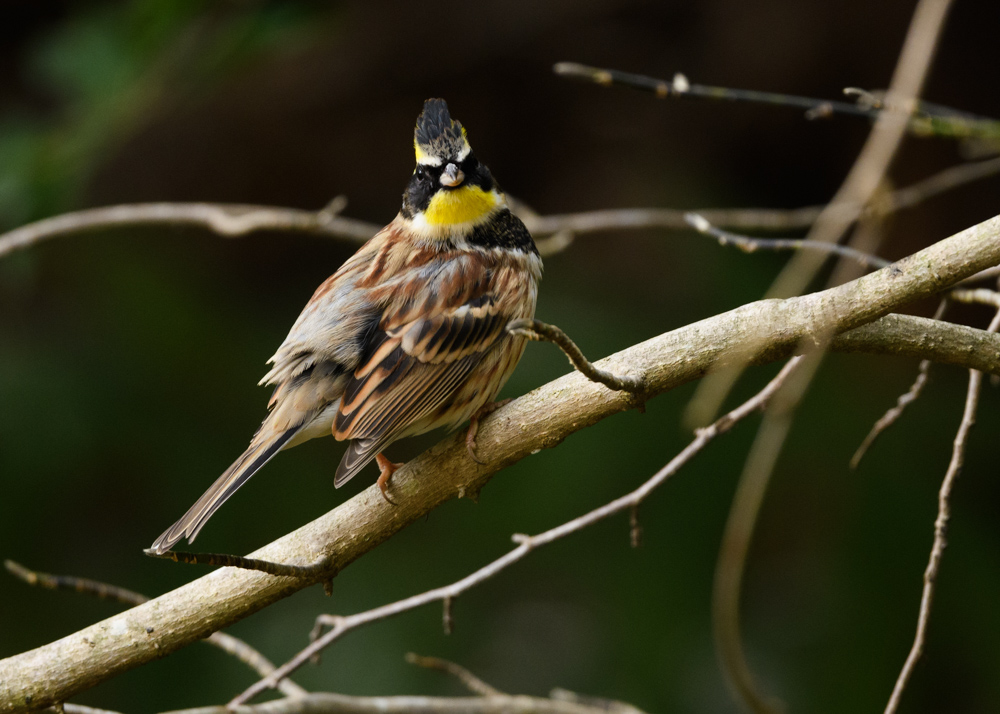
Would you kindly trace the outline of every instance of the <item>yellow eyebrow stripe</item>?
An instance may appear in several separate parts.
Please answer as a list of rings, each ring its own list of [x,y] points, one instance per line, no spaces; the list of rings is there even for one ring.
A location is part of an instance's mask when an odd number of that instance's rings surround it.
[[[439,190],[432,198],[424,214],[427,223],[431,225],[443,225],[467,223],[475,221],[490,213],[498,204],[496,193],[492,191],[488,192],[477,186],[465,185],[453,190]]]

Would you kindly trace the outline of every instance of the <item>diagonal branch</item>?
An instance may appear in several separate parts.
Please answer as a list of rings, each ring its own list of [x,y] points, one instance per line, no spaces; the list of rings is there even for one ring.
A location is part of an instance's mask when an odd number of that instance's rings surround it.
[[[755,411],[762,409],[802,358],[796,356],[755,396],[698,433],[690,444],[655,474],[635,490],[581,516],[534,536],[518,534],[512,538],[519,545],[509,552],[458,581],[372,610],[349,616],[320,616],[318,624],[330,626],[330,630],[314,639],[312,643],[270,675],[250,687],[231,702],[230,706],[245,704],[258,694],[275,687],[287,676],[352,629],[434,602],[449,603],[463,593],[489,579],[522,559],[537,548],[563,538],[628,509],[634,512],[653,490],[660,486],[713,440],[717,436],[728,431],[738,422]]]
[[[648,399],[703,376],[709,369],[748,361],[766,363],[787,356],[815,334],[838,333],[865,325],[908,303],[932,295],[981,270],[1000,263],[1000,215],[853,282],[802,297],[757,302],[653,338],[597,362],[597,366],[612,373],[642,376],[646,390],[641,399]],[[614,392],[574,372],[539,388],[494,413],[482,423],[478,444],[485,466],[469,460],[462,434],[453,434],[396,472],[393,483],[400,497],[398,506],[387,505],[374,485],[323,516],[253,553],[251,557],[304,566],[332,556],[341,569],[444,501],[478,492],[495,473],[540,449],[554,447],[570,435],[609,416],[636,407],[640,399],[627,392]],[[0,661],[0,713],[49,706],[145,662],[157,659],[229,625],[306,586],[300,579],[223,568],[151,601],[34,650]],[[860,349],[933,357],[935,350],[966,366],[1000,373],[998,343],[987,337],[974,337],[978,331],[939,324],[946,334],[964,334],[985,348],[963,352],[935,339],[915,340],[902,348],[879,334],[883,327],[908,322],[897,315],[863,330]]]

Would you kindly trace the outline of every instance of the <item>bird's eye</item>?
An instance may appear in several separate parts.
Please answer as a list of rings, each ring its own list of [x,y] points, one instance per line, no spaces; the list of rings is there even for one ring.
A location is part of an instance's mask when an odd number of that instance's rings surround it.
[[[418,167],[415,173],[418,180],[421,181],[426,181],[429,177],[427,171],[422,167]]]

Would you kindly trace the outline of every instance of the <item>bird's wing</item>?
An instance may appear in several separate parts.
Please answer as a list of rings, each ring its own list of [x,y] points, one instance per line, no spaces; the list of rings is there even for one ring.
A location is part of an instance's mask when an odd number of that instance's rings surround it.
[[[182,517],[156,540],[151,548],[162,554],[184,537],[191,542],[214,512],[279,451],[323,433],[328,433],[336,405],[351,374],[361,359],[363,344],[382,318],[382,311],[366,299],[366,292],[357,288],[357,280],[370,262],[372,256],[392,233],[385,230],[373,239],[316,290],[276,353],[270,360],[274,367],[261,382],[276,386],[268,404],[270,411],[243,454],[223,473]]]
[[[485,355],[506,337],[505,328],[511,317],[501,310],[493,295],[485,292],[457,306],[437,310],[403,322],[396,322],[390,317],[375,334],[362,362],[346,386],[334,424],[334,437],[353,440],[337,471],[335,485],[340,486],[352,477],[378,453],[412,424],[431,415],[449,399]]]

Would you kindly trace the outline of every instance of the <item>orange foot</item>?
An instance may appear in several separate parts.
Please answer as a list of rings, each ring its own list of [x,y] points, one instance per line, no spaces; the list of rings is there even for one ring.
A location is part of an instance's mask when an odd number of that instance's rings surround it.
[[[398,505],[387,495],[388,484],[389,480],[395,471],[404,465],[405,462],[392,462],[380,453],[376,455],[376,462],[380,470],[380,476],[376,482],[385,500],[392,505]]]
[[[513,400],[509,398],[496,402],[487,403],[477,410],[470,418],[470,425],[467,432],[466,439],[466,448],[471,459],[477,463],[482,464],[486,463],[478,458],[475,453],[476,445],[475,437],[478,431],[479,421],[494,411],[504,406]]]

